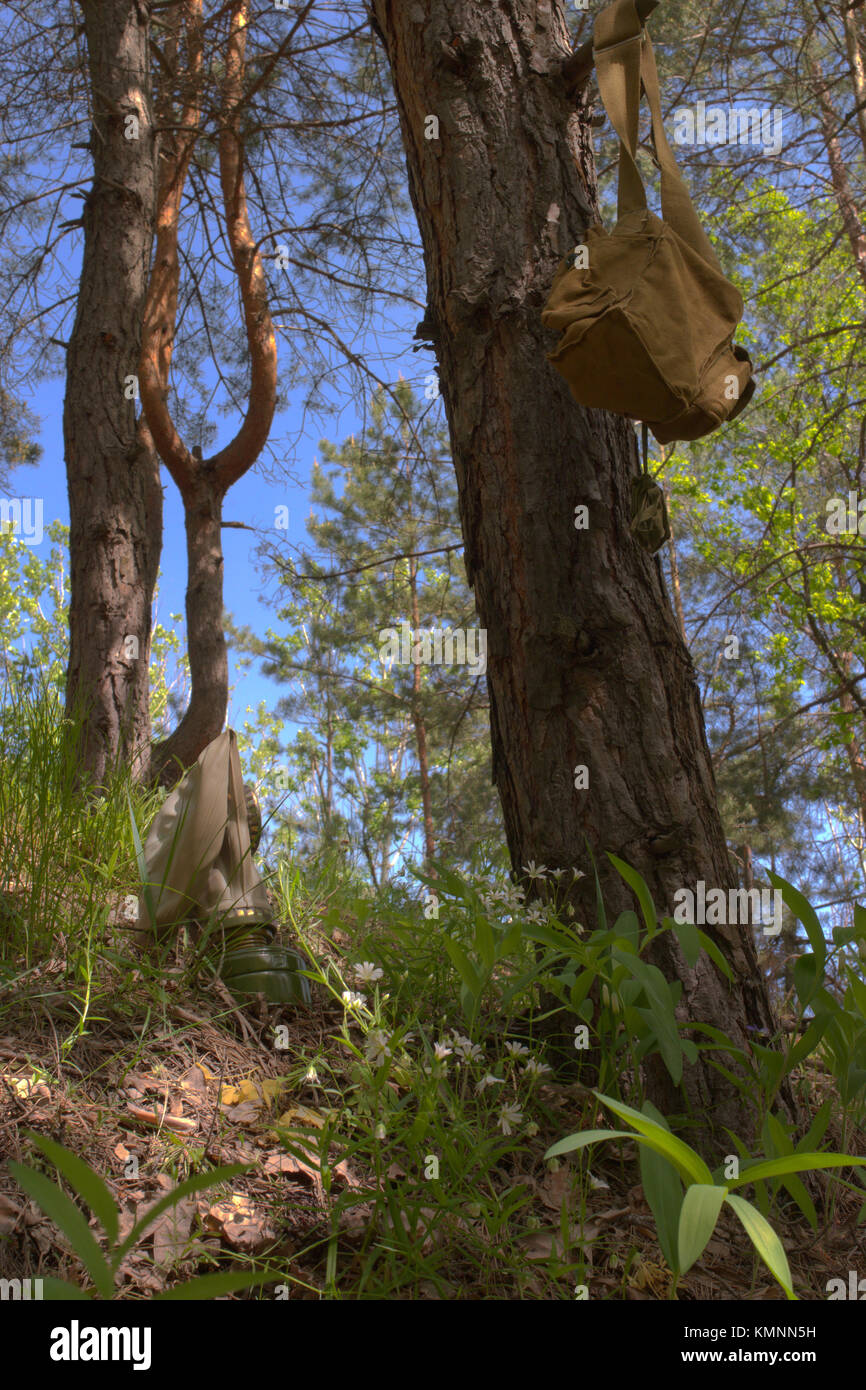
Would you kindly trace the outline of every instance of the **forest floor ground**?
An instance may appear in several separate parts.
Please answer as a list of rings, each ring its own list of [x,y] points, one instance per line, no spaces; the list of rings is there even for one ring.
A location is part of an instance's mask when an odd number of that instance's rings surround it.
[[[102,962],[85,1031],[44,966],[0,1015],[0,1156],[56,1175],[29,1137],[32,1131],[59,1142],[97,1170],[113,1193],[121,1240],[150,1207],[189,1177],[213,1166],[248,1163],[248,1172],[188,1197],[158,1217],[122,1260],[116,1272],[116,1298],[143,1301],[195,1275],[229,1269],[268,1273],[269,1283],[225,1296],[239,1299],[340,1298],[573,1300],[585,1284],[590,1299],[661,1300],[670,1297],[671,1275],[659,1250],[654,1221],[643,1194],[635,1144],[592,1149],[591,1174],[571,1158],[545,1162],[544,1152],[562,1136],[582,1126],[588,1092],[574,1084],[545,1080],[538,1089],[537,1131],[487,1172],[483,1207],[430,1197],[437,1180],[407,1173],[397,1160],[375,1169],[365,1152],[339,1140],[341,1089],[352,1088],[340,1002],[315,989],[312,1007],[281,1011],[260,1001],[240,1010],[218,981],[191,990],[178,972],[164,974],[156,1001],[152,987],[137,995]],[[866,1226],[855,1224],[861,1203],[831,1176],[816,1174],[809,1187],[819,1209],[815,1231],[791,1202],[775,1205],[771,1219],[786,1248],[795,1286],[801,1299],[826,1299],[828,1281],[866,1268]],[[90,1287],[86,1269],[41,1207],[27,1198],[4,1165],[0,1170],[0,1278],[63,1277],[79,1287]],[[726,1208],[702,1258],[678,1284],[677,1297],[682,1300],[784,1300],[779,1288]],[[809,1077],[816,1107],[830,1083],[818,1070]],[[866,1153],[863,1136],[848,1136],[846,1153]],[[54,961],[54,980],[59,983],[64,963]]]

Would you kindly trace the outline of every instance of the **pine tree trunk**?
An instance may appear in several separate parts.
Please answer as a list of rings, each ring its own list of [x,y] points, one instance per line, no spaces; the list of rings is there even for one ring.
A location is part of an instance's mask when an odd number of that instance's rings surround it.
[[[633,541],[628,530],[629,484],[639,468],[634,428],[623,419],[579,408],[544,355],[555,344],[539,320],[556,267],[595,217],[595,177],[586,109],[576,112],[555,73],[571,50],[560,3],[512,0],[482,6],[470,0],[442,0],[433,7],[415,0],[373,0],[374,18],[390,64],[427,270],[428,313],[436,329],[439,372],[459,487],[467,572],[487,634],[494,778],[502,800],[512,864],[589,869],[587,842],[596,856],[609,915],[636,905],[604,855],[611,850],[643,873],[660,913],[672,912],[674,891],[697,883],[725,889],[736,885],[717,808],[715,786],[693,666],[672,613],[660,566]],[[669,980],[682,980],[681,1016],[709,1022],[748,1049],[748,1027],[772,1028],[767,989],[758,971],[753,928],[708,927],[733,967],[738,983],[733,989],[704,955],[691,972],[671,932],[662,934],[652,958]],[[688,1070],[680,1094],[659,1065],[648,1069],[652,1098],[666,1114],[688,1107],[702,1120],[751,1134],[753,1123],[736,1089],[702,1058]],[[595,923],[592,875],[577,884],[570,901],[587,926]],[[581,503],[589,508],[589,530],[575,530],[573,509]],[[575,790],[574,770],[588,768],[589,790]]]
[[[68,349],[63,423],[70,512],[70,650],[66,690],[68,714],[79,699],[88,704],[81,755],[83,769],[99,784],[119,757],[146,778],[150,731],[148,678],[152,598],[161,545],[162,505],[158,460],[137,428],[133,381],[138,369],[142,315],[153,238],[156,183],[156,154],[151,116],[147,12],[139,0],[82,0],[94,123],[91,138],[94,179],[83,210],[84,250],[76,317]]]
[[[169,787],[194,763],[203,749],[223,731],[229,694],[228,660],[224,626],[223,562],[221,528],[223,493],[200,464],[194,477],[183,489],[188,575],[186,595],[187,640],[190,670],[193,676],[189,704],[180,723],[167,739],[152,747],[152,779]]]

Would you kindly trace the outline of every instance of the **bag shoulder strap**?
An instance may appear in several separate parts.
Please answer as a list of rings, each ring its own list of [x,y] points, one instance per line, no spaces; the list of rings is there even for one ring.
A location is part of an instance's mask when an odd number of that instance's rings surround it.
[[[638,14],[633,0],[616,0],[599,13],[594,23],[593,52],[600,94],[605,108],[620,141],[618,177],[618,217],[647,207],[646,194],[636,161],[641,94],[643,88],[650,108],[654,144],[661,173],[661,216],[681,238],[715,270],[722,272],[717,257],[700,223],[664,131],[657,71],[651,39]]]

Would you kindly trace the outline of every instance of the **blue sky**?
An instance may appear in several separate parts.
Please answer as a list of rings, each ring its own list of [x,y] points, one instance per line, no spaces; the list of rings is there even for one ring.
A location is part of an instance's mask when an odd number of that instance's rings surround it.
[[[230,490],[224,505],[224,519],[262,528],[273,527],[275,505],[287,505],[290,512],[286,546],[310,545],[304,526],[310,511],[310,479],[322,437],[338,443],[363,427],[351,402],[331,419],[314,419],[296,406],[275,417],[270,441],[279,456],[281,441],[291,440],[294,481],[287,476],[281,481],[267,479],[257,465]],[[46,530],[55,519],[70,524],[62,434],[63,378],[43,381],[26,401],[41,423],[38,436],[44,455],[36,467],[13,470],[3,496],[42,498],[45,538],[32,550],[46,560],[52,545]],[[237,625],[246,625],[262,637],[268,626],[276,628],[276,613],[260,598],[270,588],[254,552],[260,539],[250,531],[227,528],[222,533],[225,562],[224,605]],[[170,628],[170,613],[184,613],[187,572],[183,511],[178,491],[163,466],[164,528],[157,620]],[[231,686],[229,725],[241,728],[248,706],[254,710],[261,700],[273,705],[280,695],[279,686],[259,673],[256,662],[247,670],[237,671],[234,652],[229,653]],[[376,362],[377,373],[395,381],[399,370],[423,392],[424,377],[433,369],[429,351],[409,352],[400,361]],[[419,313],[411,304],[406,311],[405,343],[409,345]],[[216,449],[237,429],[237,419],[222,420]],[[262,457],[269,475],[273,472],[273,458]],[[381,358],[382,342],[372,349]]]

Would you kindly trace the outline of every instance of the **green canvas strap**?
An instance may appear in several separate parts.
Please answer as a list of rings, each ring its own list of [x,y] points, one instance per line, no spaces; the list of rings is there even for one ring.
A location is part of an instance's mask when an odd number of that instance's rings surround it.
[[[633,0],[617,0],[598,14],[594,24],[593,51],[600,94],[605,108],[620,141],[618,180],[618,218],[647,208],[646,193],[636,160],[638,141],[641,89],[646,94],[651,116],[654,145],[661,175],[661,207],[663,220],[710,266],[721,273],[719,262],[698,218],[664,131],[656,62],[650,37],[638,14]]]

